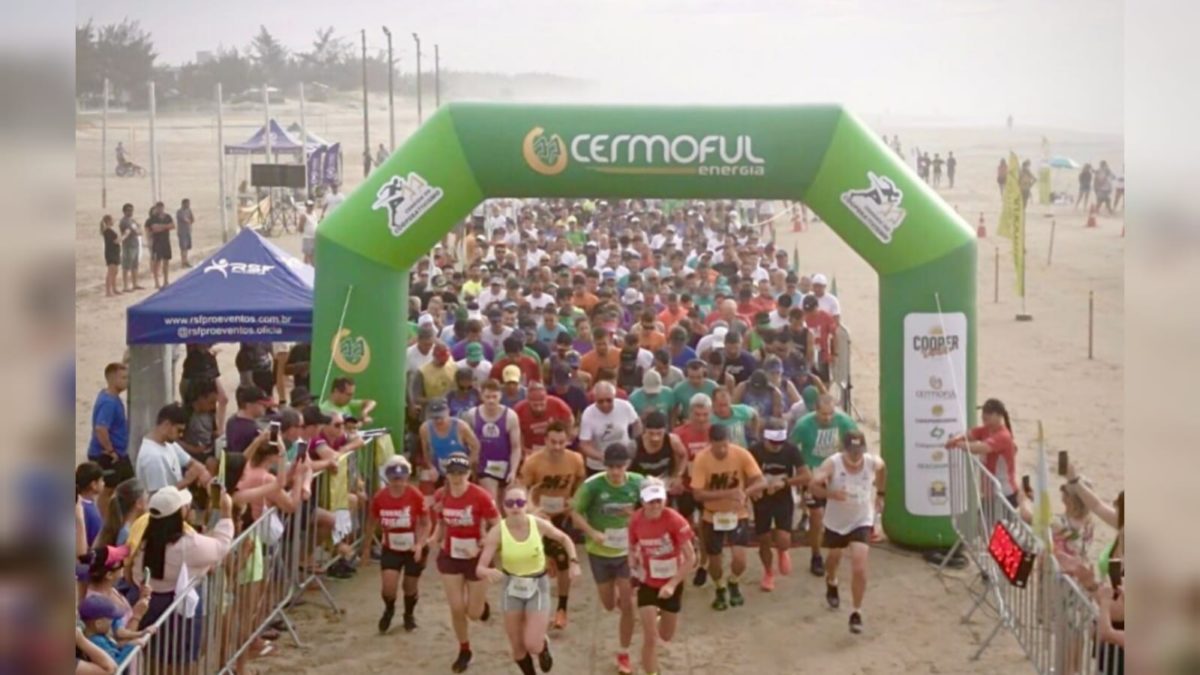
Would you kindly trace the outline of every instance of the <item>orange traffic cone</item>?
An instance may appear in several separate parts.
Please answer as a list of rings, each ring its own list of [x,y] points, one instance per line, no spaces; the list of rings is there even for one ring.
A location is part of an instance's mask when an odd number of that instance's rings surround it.
[[[987,238],[987,232],[985,224],[985,220],[983,212],[981,212],[979,218],[977,228],[977,238]]]
[[[1097,215],[1098,211],[1097,207],[1093,205],[1090,210],[1086,225],[1087,228],[1097,228]]]

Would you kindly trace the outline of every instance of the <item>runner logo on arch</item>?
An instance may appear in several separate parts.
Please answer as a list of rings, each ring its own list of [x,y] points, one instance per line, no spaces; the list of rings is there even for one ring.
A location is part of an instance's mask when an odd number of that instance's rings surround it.
[[[900,227],[906,215],[906,211],[900,206],[904,195],[891,178],[868,171],[867,176],[871,186],[864,189],[853,189],[842,193],[841,202],[883,243],[890,243],[894,231]]]
[[[372,210],[388,209],[389,214],[389,228],[393,236],[399,236],[439,201],[443,195],[443,190],[429,185],[422,177],[414,172],[410,172],[407,177],[394,176],[380,187],[376,194],[376,199],[372,206]]]

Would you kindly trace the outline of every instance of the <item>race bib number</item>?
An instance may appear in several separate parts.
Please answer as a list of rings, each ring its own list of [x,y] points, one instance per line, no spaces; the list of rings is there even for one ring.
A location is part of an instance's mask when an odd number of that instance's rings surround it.
[[[552,497],[548,496],[544,496],[540,498],[540,504],[543,511],[550,514],[561,514],[565,509],[565,498],[561,496]]]
[[[537,593],[538,587],[538,580],[534,578],[520,577],[509,577],[508,594],[512,597],[524,600],[530,599]]]
[[[611,528],[604,531],[604,543],[606,547],[623,551],[628,549],[628,528]]]
[[[473,559],[479,555],[479,547],[477,539],[471,539],[451,537],[450,544],[450,554],[452,558],[462,560]]]
[[[677,557],[663,560],[651,559],[649,563],[650,578],[655,579],[663,580],[672,578],[678,573],[678,562]]]
[[[387,544],[388,548],[394,551],[411,551],[415,546],[415,534],[411,532],[406,532],[402,533],[396,532],[392,532],[387,534]]]
[[[737,512],[716,512],[713,518],[713,527],[714,531],[721,532],[731,531],[736,529],[739,521]]]
[[[488,460],[485,465],[484,474],[488,476],[503,480],[507,477],[508,461]]]

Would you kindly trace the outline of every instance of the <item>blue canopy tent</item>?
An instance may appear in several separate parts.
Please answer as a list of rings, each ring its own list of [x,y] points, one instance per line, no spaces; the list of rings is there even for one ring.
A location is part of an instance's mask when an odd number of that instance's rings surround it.
[[[271,154],[290,154],[298,157],[301,153],[301,145],[298,134],[292,134],[275,119],[271,118],[266,126],[258,128],[252,136],[242,143],[226,144],[223,151],[227,155],[243,155],[266,154],[266,143],[267,129],[270,128]],[[320,145],[314,142],[311,133],[308,149],[310,153],[316,150]]]
[[[158,408],[176,398],[170,345],[185,343],[250,342],[307,342],[311,339],[314,269],[261,237],[251,229],[244,229],[229,243],[167,287],[127,309],[127,343],[130,347],[130,416],[131,438],[138,439],[152,427]]]

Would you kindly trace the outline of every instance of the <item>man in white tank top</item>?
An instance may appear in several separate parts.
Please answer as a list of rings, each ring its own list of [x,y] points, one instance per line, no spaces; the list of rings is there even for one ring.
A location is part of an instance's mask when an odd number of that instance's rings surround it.
[[[832,609],[839,608],[837,573],[843,550],[848,548],[852,567],[851,587],[853,606],[849,621],[850,632],[857,634],[863,632],[862,605],[867,583],[867,562],[870,538],[873,531],[876,513],[882,511],[886,474],[883,459],[866,453],[866,443],[863,434],[857,430],[848,432],[843,436],[843,450],[825,459],[815,473],[811,486],[816,497],[827,499],[824,520],[823,546],[827,549],[826,568],[827,602]]]

